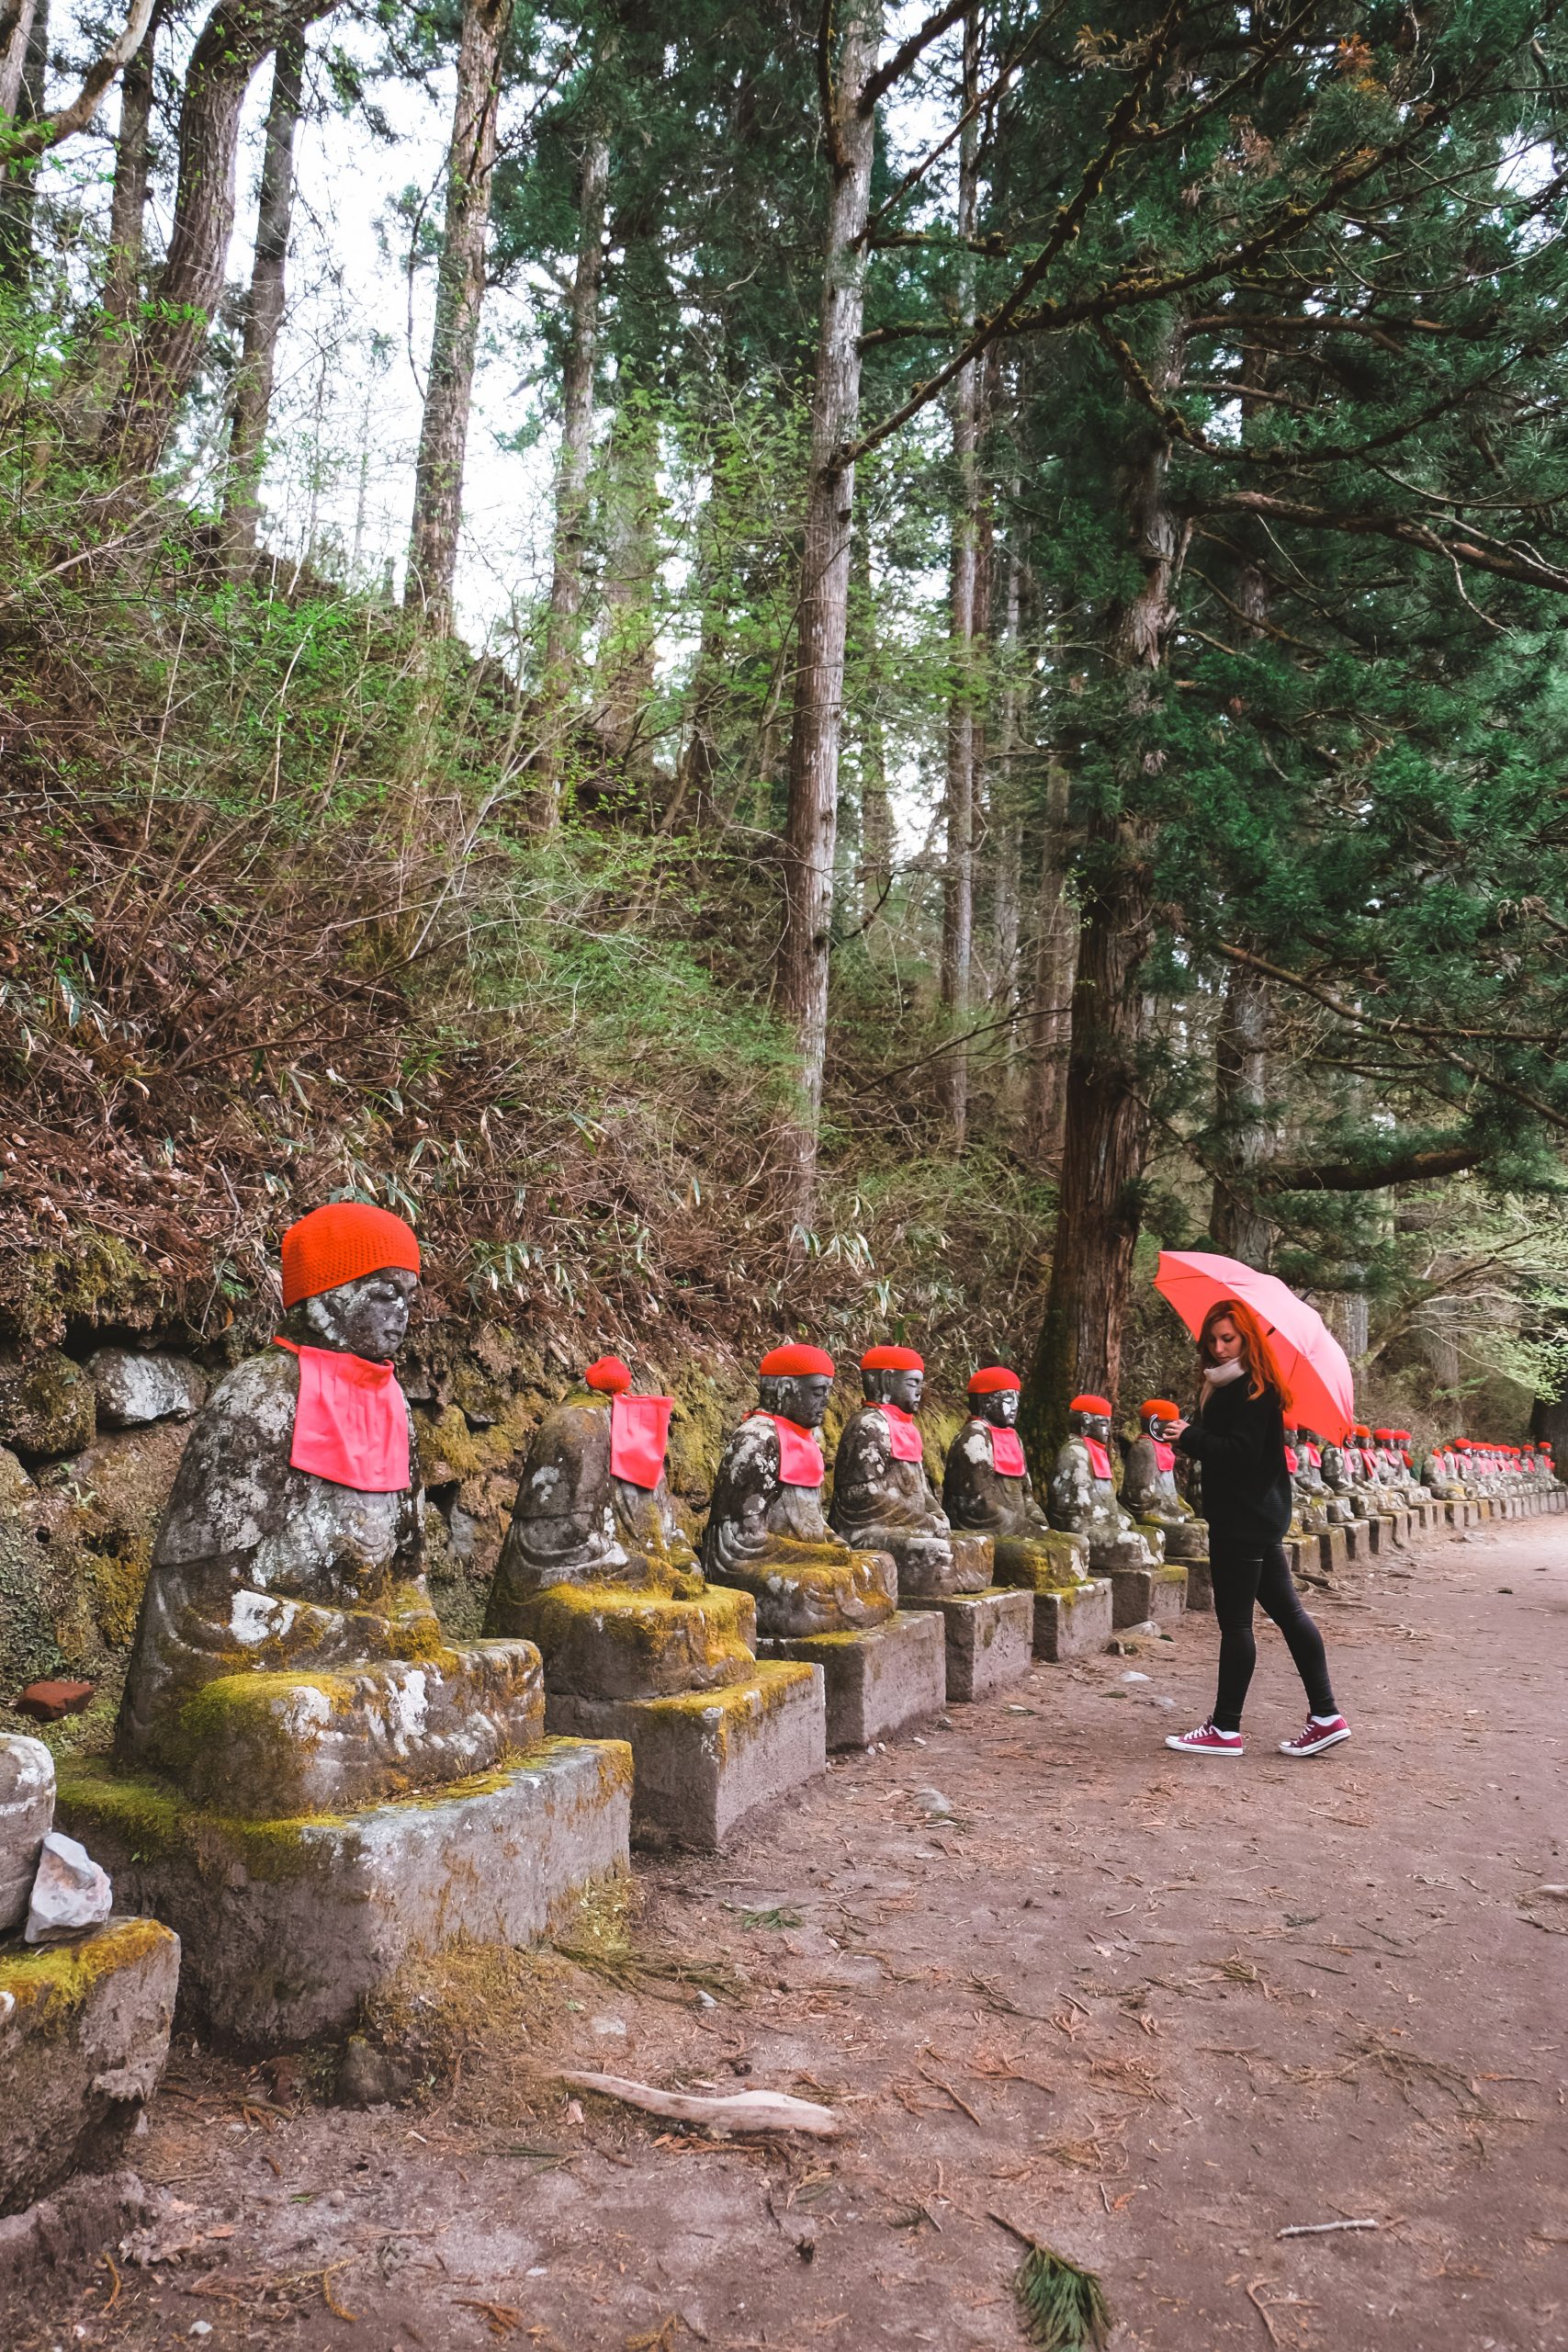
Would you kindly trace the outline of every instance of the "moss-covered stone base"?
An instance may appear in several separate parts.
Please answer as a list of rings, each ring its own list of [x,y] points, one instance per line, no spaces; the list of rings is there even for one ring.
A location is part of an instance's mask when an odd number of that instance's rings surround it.
[[[507,1629],[536,1644],[542,1657],[546,1690],[607,1699],[644,1699],[716,1689],[740,1682],[755,1672],[756,1603],[749,1592],[709,1585],[697,1597],[677,1597],[627,1586],[585,1583],[556,1585],[539,1593],[519,1609]]]
[[[945,1650],[942,1620],[934,1610],[899,1611],[885,1623],[859,1633],[831,1634],[777,1641],[764,1645],[767,1656],[820,1667],[824,1676],[828,1747],[866,1747],[931,1719],[942,1711],[946,1696]]]
[[[1112,1634],[1112,1595],[1109,1579],[1096,1578],[1071,1585],[1033,1592],[1033,1656],[1055,1663],[1104,1652]]]
[[[1185,1606],[1188,1570],[1185,1566],[1172,1564],[1152,1567],[1134,1567],[1111,1572],[1114,1628],[1122,1629],[1152,1621],[1158,1626],[1172,1626],[1179,1618]]]
[[[164,1784],[117,1773],[100,1758],[68,1764],[61,1770],[56,1818],[110,1871],[118,1894],[175,1927],[185,1943],[181,2013],[215,2040],[243,2049],[276,2048],[353,2029],[365,2001],[412,1955],[435,1951],[458,1937],[520,1947],[545,1936],[587,1885],[629,1866],[631,1754],[619,1742],[547,1738],[517,1763],[360,1812],[273,1821],[242,1819],[190,1808]]]
[[[0,2216],[17,2212],[80,2169],[101,2170],[113,2163],[161,2076],[167,2052],[180,1961],[179,1939],[151,1918],[113,1917],[102,1928],[62,1944],[35,1950],[0,1945]]]
[[[1033,1645],[1034,1598],[1028,1591],[995,1589],[920,1604],[940,1612],[944,1629],[946,1690],[948,1702],[971,1702],[989,1697],[1022,1679],[1029,1670]]]
[[[718,1690],[649,1700],[601,1700],[550,1692],[547,1718],[553,1731],[629,1742],[636,1761],[632,1826],[639,1844],[715,1849],[755,1809],[824,1771],[826,1761],[825,1693],[821,1668],[805,1663],[760,1661],[749,1680]]]

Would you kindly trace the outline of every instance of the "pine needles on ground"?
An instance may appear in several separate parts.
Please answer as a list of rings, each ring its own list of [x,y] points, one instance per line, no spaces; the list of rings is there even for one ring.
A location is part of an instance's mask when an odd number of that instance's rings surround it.
[[[1047,2352],[1102,2352],[1110,2338],[1111,2311],[1098,2276],[993,2213],[991,2217],[1027,2248],[1015,2278],[1014,2290],[1027,2341]]]

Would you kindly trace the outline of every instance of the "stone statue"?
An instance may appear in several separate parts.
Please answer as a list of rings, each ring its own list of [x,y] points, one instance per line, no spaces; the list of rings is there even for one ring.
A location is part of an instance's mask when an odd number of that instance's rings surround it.
[[[750,1592],[757,1604],[759,1635],[775,1640],[854,1631],[880,1624],[894,1615],[897,1593],[897,1570],[887,1551],[852,1547],[829,1526],[821,1508],[825,1465],[815,1434],[824,1418],[834,1371],[832,1358],[816,1348],[793,1343],[770,1351],[760,1366],[759,1406],[733,1432],[717,1473],[704,1543],[704,1564],[709,1579]]]
[[[922,1441],[915,1417],[923,1396],[924,1365],[914,1350],[884,1344],[868,1350],[860,1363],[865,1402],[845,1426],[835,1458],[831,1522],[845,1540],[866,1549],[891,1554],[897,1562],[901,1600],[942,1599],[988,1589],[992,1581],[992,1550],[984,1536],[955,1534],[925,1470]]]
[[[967,1385],[970,1414],[953,1442],[945,1464],[942,1503],[954,1531],[991,1536],[994,1544],[997,1582],[1041,1590],[1088,1581],[1088,1539],[1052,1528],[1034,1494],[1022,1444],[1016,1429],[1021,1386],[1018,1376],[1003,1366],[977,1369]]]
[[[1161,1531],[1141,1531],[1115,1495],[1109,1448],[1112,1408],[1107,1398],[1087,1393],[1075,1397],[1069,1409],[1069,1434],[1059,1453],[1050,1487],[1049,1515],[1053,1527],[1083,1535],[1089,1542],[1090,1568],[1099,1574],[1151,1569],[1164,1562],[1164,1542]]]
[[[642,1698],[724,1687],[755,1674],[756,1605],[747,1593],[705,1587],[693,1547],[677,1521],[663,1467],[671,1400],[631,1394],[631,1371],[613,1355],[589,1367],[581,1388],[545,1417],[529,1448],[489,1603],[485,1634],[523,1637],[536,1644],[543,1655],[547,1689],[602,1699]]]
[[[1420,1476],[1423,1486],[1429,1494],[1441,1500],[1463,1500],[1465,1496],[1464,1487],[1458,1475],[1454,1449],[1451,1442],[1436,1445],[1427,1452],[1421,1464]]]
[[[1344,1524],[1353,1515],[1345,1498],[1329,1483],[1325,1468],[1325,1451],[1314,1430],[1303,1428],[1298,1430],[1298,1450],[1303,1490],[1310,1494],[1322,1517],[1318,1524],[1332,1527]]]
[[[1322,1448],[1321,1467],[1325,1487],[1338,1508],[1342,1522],[1365,1518],[1367,1506],[1355,1488],[1347,1448],[1332,1441],[1326,1441]]]
[[[1291,1480],[1292,1507],[1292,1533],[1317,1532],[1328,1525],[1326,1507],[1322,1491],[1321,1473],[1314,1479],[1305,1455],[1299,1427],[1288,1423],[1283,1431],[1287,1467]]]
[[[1140,1431],[1125,1456],[1122,1500],[1141,1526],[1157,1528],[1163,1534],[1165,1558],[1171,1561],[1194,1561],[1207,1557],[1208,1530],[1178,1488],[1175,1472],[1178,1458],[1171,1440],[1183,1418],[1178,1406],[1167,1398],[1146,1399],[1140,1408]]]
[[[226,1815],[276,1818],[344,1811],[487,1770],[541,1734],[544,1701],[537,1653],[525,1641],[449,1645],[431,1606],[423,1574],[422,1497],[412,1419],[391,1364],[404,1340],[418,1283],[418,1242],[400,1218],[360,1203],[318,1209],[290,1229],[284,1245],[285,1321],[278,1340],[227,1374],[197,1417],[157,1534],[117,1729],[117,1762],[154,1767],[181,1782],[197,1803]]]

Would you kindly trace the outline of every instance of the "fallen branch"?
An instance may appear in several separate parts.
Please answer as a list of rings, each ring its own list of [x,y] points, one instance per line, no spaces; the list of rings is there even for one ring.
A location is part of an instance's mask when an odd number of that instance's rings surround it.
[[[593,2073],[570,2073],[559,2077],[570,2087],[594,2092],[664,2118],[733,2132],[796,2131],[825,2138],[841,2136],[842,2121],[830,2109],[782,2093],[753,2089],[729,2095],[704,2096],[667,2092],[621,2077]]]
[[[1342,2232],[1376,2231],[1382,2227],[1381,2222],[1375,2218],[1339,2220],[1314,2224],[1291,2225],[1279,2231],[1276,2235],[1280,2240]]]

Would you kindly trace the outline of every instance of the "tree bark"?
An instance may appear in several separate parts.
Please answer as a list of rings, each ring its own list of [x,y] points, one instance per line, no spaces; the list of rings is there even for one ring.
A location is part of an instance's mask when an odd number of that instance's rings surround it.
[[[1142,973],[1154,936],[1151,856],[1156,829],[1138,807],[1142,777],[1164,754],[1147,742],[1146,723],[1158,707],[1157,677],[1177,617],[1173,598],[1184,545],[1167,494],[1170,445],[1153,422],[1139,421],[1122,476],[1129,541],[1144,571],[1143,584],[1108,628],[1108,670],[1121,689],[1117,803],[1096,808],[1087,828],[1085,907],[1072,1008],[1063,1165],[1047,1305],[1023,1400],[1022,1423],[1041,1459],[1046,1459],[1063,1436],[1070,1396],[1081,1388],[1118,1397],[1123,1334],[1151,1126],[1142,1071],[1147,1015]],[[1179,338],[1174,334],[1159,373],[1164,390],[1174,390],[1179,375]]]
[[[795,1033],[799,1060],[799,1111],[790,1136],[795,1221],[807,1224],[813,1211],[826,1041],[854,476],[841,458],[858,420],[869,198],[875,137],[875,104],[861,107],[882,40],[883,0],[847,0],[845,28],[833,80],[830,57],[823,59],[830,171],[818,354],[811,414],[784,851],[786,906],[779,970],[781,1000]]]
[[[861,856],[859,876],[863,923],[871,924],[884,910],[891,888],[893,864],[892,818],[886,780],[886,741],[881,702],[881,664],[869,537],[863,529],[855,532],[852,556],[852,589],[865,678],[865,704],[860,715],[859,758]]]
[[[155,44],[164,21],[164,8],[156,6],[139,49],[124,69],[120,87],[120,108],[111,198],[107,258],[100,306],[106,317],[121,324],[130,319],[138,298],[143,256],[150,157],[150,135],[154,91]]]
[[[993,922],[998,993],[1009,1016],[1016,1014],[1020,998],[1020,953],[1021,931],[1022,821],[1021,794],[1022,752],[1021,698],[1018,667],[1021,657],[1022,567],[1010,536],[1003,557],[1004,603],[1002,639],[1006,666],[999,698],[997,755],[989,784],[988,830],[993,847]],[[1016,1024],[1006,1031],[1006,1106],[1010,1119],[1017,1113],[1014,1096],[1019,1040]],[[1012,504],[1016,512],[1018,485],[1014,482]]]
[[[446,166],[446,198],[429,369],[417,460],[413,510],[404,599],[406,607],[421,612],[434,635],[450,631],[460,524],[464,465],[483,296],[502,53],[512,15],[512,0],[465,0],[452,130]]]
[[[33,231],[39,159],[35,156],[21,160],[0,179],[0,282],[20,288],[30,279],[33,258]],[[18,128],[36,123],[44,113],[49,45],[48,0],[22,0],[28,23],[22,49],[19,78],[9,108]],[[9,54],[5,70],[9,80]]]
[[[948,660],[950,674],[945,754],[945,858],[941,991],[949,1027],[959,1037],[968,1025],[974,944],[974,901],[977,769],[976,666],[976,611],[980,530],[978,451],[982,370],[973,360],[955,378],[949,401],[956,496],[951,533]],[[978,121],[971,118],[961,132],[955,228],[961,249],[958,333],[966,340],[974,331],[976,282],[974,258],[962,248],[975,235],[977,198]],[[962,1149],[967,1132],[969,1068],[967,1046],[957,1043],[940,1066],[942,1093],[953,1144]],[[961,108],[968,114],[978,85],[979,12],[972,8],[964,21]]]
[[[1077,957],[1077,913],[1067,893],[1069,831],[1069,778],[1066,765],[1053,753],[1047,761],[1045,808],[1036,906],[1032,1008],[1023,1027],[1026,1071],[1025,1133],[1031,1157],[1046,1166],[1055,1165],[1061,1158],[1066,1094],[1066,1065],[1071,1035],[1071,1003]]]
[[[1227,972],[1216,1035],[1215,1054],[1215,1123],[1220,1143],[1220,1166],[1213,1185],[1209,1232],[1215,1250],[1263,1271],[1268,1269],[1275,1228],[1258,1203],[1258,1173],[1275,1148],[1277,1136],[1268,1114],[1269,983],[1245,966],[1232,966]]]
[[[221,293],[235,208],[235,175],[241,112],[248,85],[260,64],[278,46],[332,11],[338,0],[219,0],[201,28],[187,68],[180,113],[177,184],[170,243],[146,322],[127,342],[127,373],[104,425],[102,442],[128,476],[151,472],[163,456],[179,408],[199,366]]]
[[[646,723],[655,687],[657,628],[656,596],[660,562],[659,426],[654,413],[629,385],[615,416],[603,470],[604,626],[597,663],[594,729],[606,758],[625,773],[646,780],[651,774],[653,743]]]
[[[258,524],[258,490],[264,464],[278,338],[287,301],[286,270],[294,193],[294,144],[301,107],[305,47],[302,36],[292,36],[279,46],[275,57],[270,101],[266,119],[256,241],[244,322],[242,356],[232,393],[228,481],[223,519],[225,556],[231,578],[246,577],[254,565]]]
[[[557,478],[554,557],[547,617],[541,706],[543,746],[541,762],[547,786],[543,819],[550,826],[558,819],[564,777],[563,739],[580,661],[594,387],[609,165],[609,141],[601,130],[592,132],[583,153],[580,183],[578,250],[569,311],[569,336],[562,381],[562,435]]]

